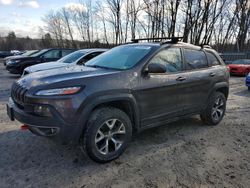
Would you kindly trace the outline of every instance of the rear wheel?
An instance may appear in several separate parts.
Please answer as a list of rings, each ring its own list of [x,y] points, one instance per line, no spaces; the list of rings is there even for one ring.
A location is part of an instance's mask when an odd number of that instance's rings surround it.
[[[83,147],[87,153],[93,161],[104,163],[113,160],[117,158],[124,152],[132,135],[132,127],[131,122],[127,114],[119,109],[110,107],[104,107],[106,108],[101,108],[94,111],[91,115],[89,119],[87,124],[87,128],[84,135],[83,144],[82,142]]]
[[[210,98],[207,107],[204,112],[199,116],[201,116],[201,120],[206,124],[211,125],[217,125],[223,118],[225,113],[226,107],[226,99],[224,94],[220,92],[215,92]]]

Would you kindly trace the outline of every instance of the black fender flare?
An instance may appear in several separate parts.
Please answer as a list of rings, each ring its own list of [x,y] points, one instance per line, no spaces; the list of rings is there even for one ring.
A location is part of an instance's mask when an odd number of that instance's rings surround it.
[[[227,82],[218,82],[220,83],[216,83],[213,88],[210,92],[207,99],[207,103],[209,100],[209,99],[214,92],[222,88],[227,88],[227,92],[229,93],[229,83]],[[227,99],[227,96],[226,97]]]
[[[129,102],[129,103],[132,108],[132,112],[134,120],[134,128],[137,130],[139,130],[139,109],[136,100],[132,94],[130,93],[118,93],[120,94],[114,93],[115,94],[110,94],[94,96],[86,98],[85,102],[81,105],[77,113],[79,114],[79,119],[78,117],[77,125],[79,125],[79,138],[86,127],[86,124],[91,113],[96,107],[102,104],[110,102],[122,101],[126,101]]]

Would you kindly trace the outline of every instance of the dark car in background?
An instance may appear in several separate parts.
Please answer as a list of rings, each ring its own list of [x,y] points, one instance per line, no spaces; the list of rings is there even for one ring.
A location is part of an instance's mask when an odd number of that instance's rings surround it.
[[[35,65],[25,68],[23,72],[23,76],[31,73],[40,71],[52,69],[69,66],[76,65],[81,65],[93,58],[97,56],[106,51],[108,50],[106,49],[97,48],[93,48],[91,49],[85,49],[79,50],[65,56],[57,61],[53,62],[51,62]]]
[[[37,64],[42,63],[54,61],[56,61],[61,58],[75,51],[75,49],[59,49],[54,48],[50,49],[45,49],[38,52],[33,55],[26,57],[20,57],[12,59],[6,64],[6,68],[10,73],[15,74],[22,74],[24,69],[27,67]]]
[[[9,56],[13,56],[13,54],[9,51],[0,51],[0,58],[5,58]]]
[[[9,56],[5,58],[4,59],[4,64],[6,67],[7,62],[11,60],[12,59],[13,59],[21,57],[27,57],[32,55],[40,51],[38,50],[29,50],[20,55]]]

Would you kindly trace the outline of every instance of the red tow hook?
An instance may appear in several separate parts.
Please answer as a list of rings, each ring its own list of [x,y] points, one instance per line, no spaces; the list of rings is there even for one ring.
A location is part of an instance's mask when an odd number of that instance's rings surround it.
[[[25,125],[23,125],[19,128],[22,130],[28,130],[28,126],[24,124]]]

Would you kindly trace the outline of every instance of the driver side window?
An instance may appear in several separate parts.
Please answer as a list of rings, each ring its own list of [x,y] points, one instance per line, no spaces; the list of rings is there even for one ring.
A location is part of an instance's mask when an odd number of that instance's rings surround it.
[[[181,52],[180,48],[169,48],[161,51],[152,58],[150,62],[151,63],[161,64],[166,67],[166,72],[177,72],[182,71],[182,61]]]

